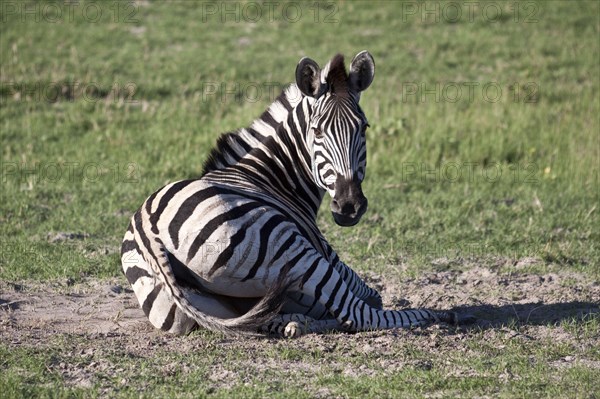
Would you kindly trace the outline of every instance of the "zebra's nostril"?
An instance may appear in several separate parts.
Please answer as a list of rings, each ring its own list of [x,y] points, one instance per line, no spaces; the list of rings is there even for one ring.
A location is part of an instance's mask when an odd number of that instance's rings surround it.
[[[354,214],[355,212],[355,208],[354,204],[350,202],[346,202],[341,209],[341,213],[347,215]]]
[[[354,202],[352,201],[339,201],[335,199],[332,199],[331,204],[331,210],[337,213],[345,215],[352,215],[356,213],[356,207]]]
[[[340,207],[338,201],[334,199],[332,199],[331,203],[331,207],[332,211],[338,212],[340,211]]]

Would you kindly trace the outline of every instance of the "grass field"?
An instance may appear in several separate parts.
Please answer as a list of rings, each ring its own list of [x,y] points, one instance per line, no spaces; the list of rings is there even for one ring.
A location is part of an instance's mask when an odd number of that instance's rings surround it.
[[[11,397],[177,396],[188,397],[600,397],[600,235],[599,231],[600,107],[600,6],[595,2],[319,2],[268,3],[256,2],[99,2],[59,3],[2,1],[0,11],[0,133],[1,146],[0,257],[0,391]],[[323,65],[338,51],[350,57],[367,48],[375,58],[377,77],[360,102],[372,128],[368,132],[368,173],[363,187],[371,205],[361,224],[351,229],[336,227],[325,205],[318,219],[326,236],[347,263],[383,290],[386,306],[400,306],[469,307],[487,321],[468,328],[434,327],[422,330],[329,335],[291,340],[252,340],[240,342],[201,332],[175,339],[149,329],[141,319],[135,330],[117,327],[110,333],[59,327],[60,320],[37,321],[20,315],[35,298],[96,298],[106,286],[127,286],[120,272],[119,249],[129,218],[146,197],[167,182],[198,176],[207,153],[220,133],[250,124],[293,78],[296,64],[305,54]],[[118,302],[128,292],[101,297]]]

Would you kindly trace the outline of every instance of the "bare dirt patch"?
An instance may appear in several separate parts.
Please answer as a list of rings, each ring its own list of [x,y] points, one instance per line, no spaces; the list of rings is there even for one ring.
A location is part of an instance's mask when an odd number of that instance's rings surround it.
[[[586,350],[600,346],[600,337],[597,333],[583,337],[563,326],[563,321],[586,320],[600,317],[600,284],[583,275],[571,272],[557,271],[541,275],[524,273],[508,275],[489,269],[472,266],[462,271],[453,270],[424,274],[418,278],[393,281],[368,273],[366,279],[381,291],[386,308],[420,306],[441,309],[451,309],[476,316],[478,321],[473,325],[457,327],[444,325],[412,330],[375,331],[356,334],[336,334],[310,335],[294,340],[249,338],[241,340],[198,333],[185,337],[173,337],[155,330],[147,321],[125,279],[52,282],[0,283],[0,340],[10,348],[36,348],[40,350],[60,342],[64,356],[51,361],[46,366],[49,371],[60,374],[67,384],[86,388],[105,379],[108,392],[120,384],[126,385],[136,372],[135,359],[150,359],[158,353],[186,354],[213,350],[241,357],[230,362],[211,362],[201,365],[194,361],[169,361],[155,365],[158,372],[167,375],[193,373],[205,366],[208,383],[215,389],[226,388],[234,384],[248,383],[250,376],[262,373],[268,378],[270,372],[297,378],[323,372],[352,377],[390,375],[407,367],[423,370],[444,366],[440,353],[456,351],[467,354],[476,350],[467,343],[476,335],[483,342],[494,343],[494,350],[500,350],[508,341],[537,342],[564,342],[581,348],[575,354],[554,360],[550,365],[558,371],[578,365],[597,370],[600,366],[598,359],[585,357]],[[475,372],[469,367],[455,365],[447,376],[459,378],[472,376]],[[431,359],[396,355],[404,352],[409,353],[414,347],[431,354]],[[296,355],[285,355],[289,350],[299,351],[314,360],[308,361]],[[314,396],[329,397],[329,392],[315,387]],[[116,358],[134,360],[120,365]],[[364,364],[361,359],[371,359]]]
[[[379,275],[368,273],[364,279],[381,291],[386,308],[400,308],[425,307],[439,309],[452,309],[461,313],[471,314],[477,317],[475,325],[484,328],[492,326],[499,327],[517,322],[528,325],[545,325],[557,323],[565,319],[579,318],[598,314],[600,301],[600,283],[574,272],[555,272],[542,275],[534,274],[501,275],[487,268],[472,267],[464,271],[448,271],[424,274],[416,279],[406,279],[401,282],[385,280]],[[62,333],[135,334],[159,334],[148,323],[139,306],[135,297],[124,279],[102,280],[89,279],[75,285],[71,280],[50,283],[32,282],[17,283],[0,282],[0,321],[3,335],[10,333],[11,341],[18,340],[20,331],[37,331],[41,334]]]

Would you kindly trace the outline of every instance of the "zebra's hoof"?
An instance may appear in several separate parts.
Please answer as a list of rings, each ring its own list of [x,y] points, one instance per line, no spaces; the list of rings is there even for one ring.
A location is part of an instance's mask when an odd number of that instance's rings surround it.
[[[437,313],[438,321],[454,325],[465,325],[474,323],[477,320],[475,316],[468,314],[460,314],[456,312],[450,311]]]
[[[442,312],[437,312],[435,316],[436,316],[436,322],[440,322],[449,324],[453,325],[457,325],[458,323],[458,315],[456,312],[448,311],[444,311]]]
[[[283,335],[285,338],[297,338],[301,336],[305,333],[301,324],[295,321],[290,321],[286,326],[284,330]]]
[[[350,332],[354,332],[356,330],[355,325],[355,324],[352,320],[348,320],[342,323],[341,324],[341,329],[344,331]]]

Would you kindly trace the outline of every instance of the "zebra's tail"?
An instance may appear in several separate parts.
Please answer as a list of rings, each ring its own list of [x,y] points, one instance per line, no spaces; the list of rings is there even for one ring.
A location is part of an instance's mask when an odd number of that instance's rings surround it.
[[[291,284],[287,280],[288,268],[284,268],[274,285],[270,287],[265,296],[253,307],[247,312],[239,317],[228,319],[219,318],[205,313],[192,304],[189,296],[191,291],[180,286],[177,281],[169,260],[167,251],[159,237],[155,236],[150,238],[151,252],[157,262],[152,262],[153,258],[146,260],[153,266],[154,272],[163,283],[179,308],[202,328],[223,333],[227,335],[256,335],[259,329],[278,315],[284,302],[286,292]]]

